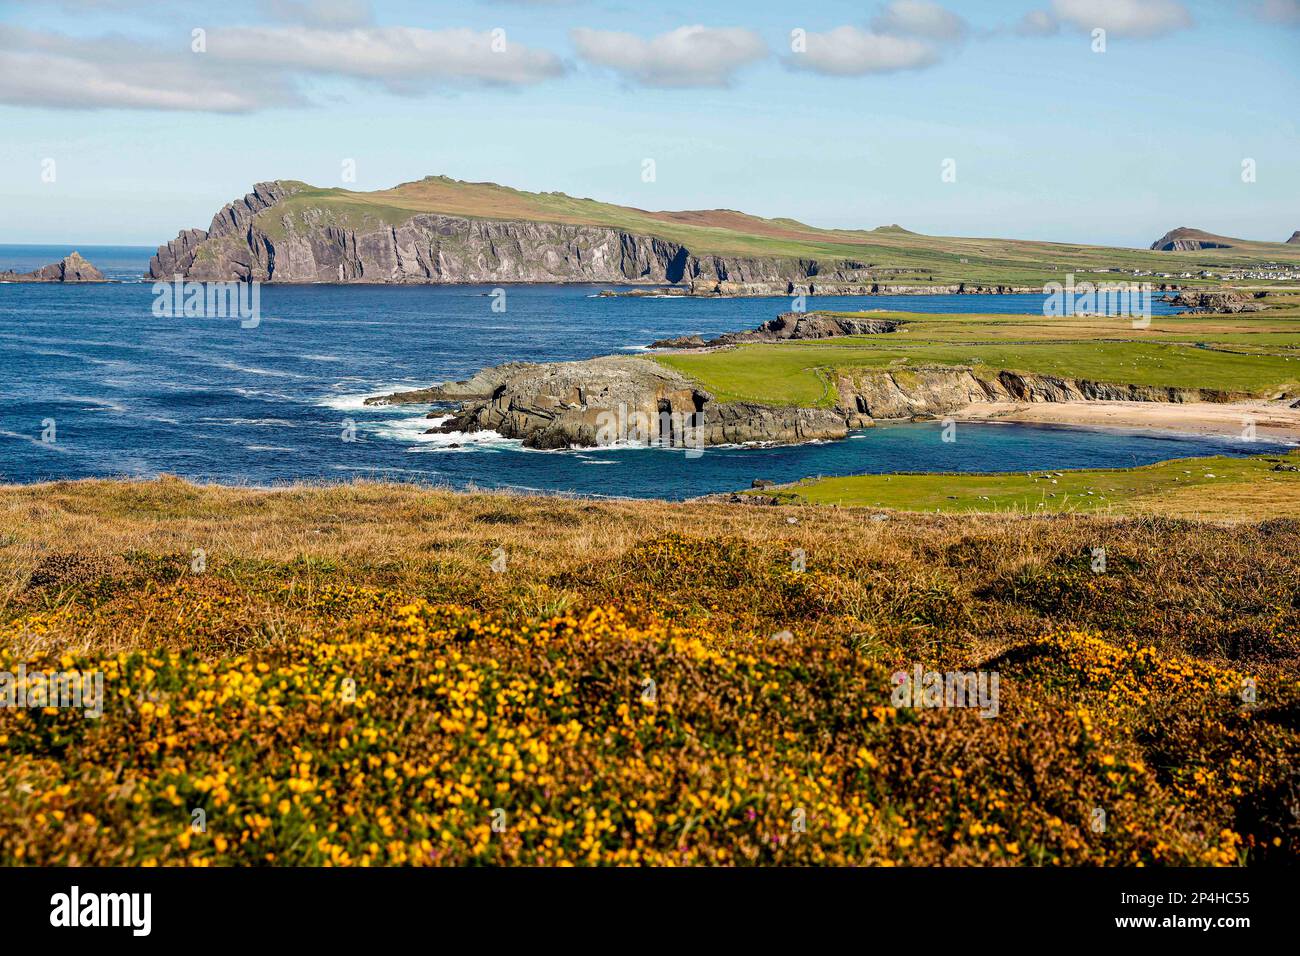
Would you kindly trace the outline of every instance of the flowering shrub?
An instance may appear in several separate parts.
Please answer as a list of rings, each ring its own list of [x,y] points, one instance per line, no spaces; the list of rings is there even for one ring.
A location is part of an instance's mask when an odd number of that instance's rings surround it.
[[[58,661],[61,668],[103,672],[109,700],[99,721],[61,710],[0,709],[0,864],[237,864],[352,865],[502,863],[559,864],[858,864],[1005,863],[1234,864],[1254,855],[1295,854],[1294,834],[1253,813],[1254,830],[1239,830],[1243,808],[1267,806],[1297,757],[1296,733],[1235,700],[1238,674],[1071,632],[1025,642],[998,659],[1007,696],[996,720],[954,710],[896,711],[889,703],[889,670],[841,640],[717,641],[707,627],[668,621],[643,605],[605,606],[530,623],[417,599],[364,612],[345,626],[218,658],[167,647]],[[333,591],[309,599],[326,616],[384,600],[365,592]],[[1240,751],[1235,764],[1192,754],[1187,743],[1220,732]]]

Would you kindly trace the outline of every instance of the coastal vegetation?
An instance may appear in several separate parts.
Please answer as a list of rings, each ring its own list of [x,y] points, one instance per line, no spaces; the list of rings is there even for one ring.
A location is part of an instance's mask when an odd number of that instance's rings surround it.
[[[1231,527],[1148,516],[924,516],[826,507],[570,500],[371,484],[255,490],[162,481],[97,481],[0,488],[1,667],[103,673],[106,702],[98,720],[64,709],[0,708],[0,861],[6,864],[279,865],[605,864],[1252,864],[1294,861],[1300,842],[1296,818],[1300,525],[1292,518]],[[998,673],[998,716],[967,709],[896,706],[893,674],[919,667]]]
[[[898,332],[771,344],[749,344],[723,350],[678,352],[656,356],[656,361],[682,373],[723,401],[760,401],[771,404],[831,408],[840,398],[830,383],[837,373],[861,369],[905,371],[915,367],[946,366],[969,368],[984,376],[1006,371],[1128,385],[1215,390],[1243,397],[1263,397],[1300,392],[1300,306],[1284,296],[1273,309],[1239,316],[1174,315],[1153,317],[1146,328],[1135,328],[1128,318],[1009,315],[931,315],[885,312],[829,314],[898,321]]]

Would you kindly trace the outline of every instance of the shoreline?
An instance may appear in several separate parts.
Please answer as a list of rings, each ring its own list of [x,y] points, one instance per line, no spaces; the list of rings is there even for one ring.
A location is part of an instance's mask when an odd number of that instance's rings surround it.
[[[1112,430],[1146,430],[1241,440],[1247,424],[1253,420],[1256,439],[1300,444],[1300,409],[1276,402],[1248,401],[1225,403],[1201,402],[1189,403],[1096,401],[1092,402],[1040,402],[1036,403],[1002,402],[974,403],[952,413],[950,417],[959,421],[994,423],[1044,424]]]

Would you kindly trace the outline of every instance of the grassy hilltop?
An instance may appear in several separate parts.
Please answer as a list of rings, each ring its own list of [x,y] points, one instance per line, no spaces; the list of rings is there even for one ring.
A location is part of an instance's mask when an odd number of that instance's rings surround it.
[[[1034,241],[925,236],[894,225],[860,230],[823,230],[789,218],[768,219],[726,209],[654,212],[556,193],[533,193],[491,183],[468,183],[437,175],[384,190],[363,192],[290,183],[298,191],[258,217],[259,224],[272,238],[282,235],[286,215],[305,228],[323,220],[354,229],[383,225],[396,226],[419,213],[439,213],[477,218],[609,226],[678,242],[697,255],[763,256],[825,260],[849,259],[896,272],[883,277],[890,281],[952,283],[964,282],[1039,285],[1073,272],[1080,275],[1112,268],[1176,273],[1237,268],[1260,262],[1300,263],[1300,245],[1232,239],[1232,248],[1165,252]],[[1206,280],[1192,278],[1182,283],[1193,286]]]
[[[1165,865],[1294,862],[1300,843],[1296,817],[1300,692],[1300,524],[1291,519],[1233,527],[1152,518],[895,516],[881,521],[853,509],[575,501],[366,484],[262,491],[162,482],[87,482],[0,489],[1,666],[103,672],[108,700],[98,721],[67,710],[0,708],[0,864],[353,865],[492,863]],[[894,707],[891,674],[917,666],[998,673],[998,715],[982,718],[976,710]],[[191,828],[195,808],[206,812],[206,831]]]

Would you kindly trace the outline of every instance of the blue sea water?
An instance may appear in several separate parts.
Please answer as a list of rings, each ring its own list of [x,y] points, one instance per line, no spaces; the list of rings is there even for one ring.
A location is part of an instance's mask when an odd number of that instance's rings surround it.
[[[82,246],[79,251],[112,277],[133,280],[104,285],[0,284],[0,481],[25,483],[70,478],[175,474],[197,480],[260,486],[295,480],[338,481],[367,477],[437,484],[676,499],[746,487],[755,476],[783,482],[808,475],[924,471],[981,471],[1136,465],[1188,455],[1261,452],[1271,446],[1236,439],[1012,425],[960,424],[956,443],[943,443],[936,423],[883,425],[839,442],[783,447],[710,448],[693,460],[680,451],[632,448],[539,452],[495,435],[426,435],[425,408],[366,408],[363,397],[467,376],[484,366],[512,360],[557,361],[642,349],[657,337],[747,329],[789,308],[788,299],[601,298],[594,286],[507,286],[505,313],[493,312],[490,287],[262,286],[260,325],[244,329],[236,319],[165,318],[153,315],[151,285],[137,281],[153,249]],[[1041,296],[816,297],[808,308],[891,309],[921,312],[1040,312]],[[72,247],[0,246],[0,268],[30,269],[65,256]],[[342,440],[351,421],[357,441]]]

